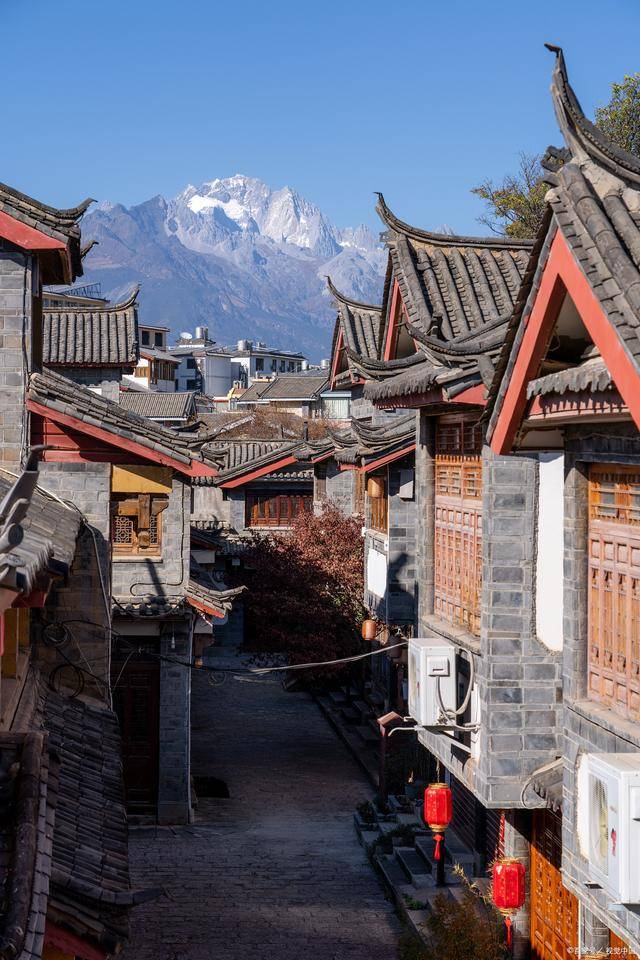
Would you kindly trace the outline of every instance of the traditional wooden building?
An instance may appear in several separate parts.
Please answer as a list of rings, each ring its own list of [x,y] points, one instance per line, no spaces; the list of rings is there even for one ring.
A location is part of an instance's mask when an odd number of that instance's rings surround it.
[[[639,846],[635,814],[628,804],[640,771],[638,608],[640,542],[637,535],[636,507],[640,496],[640,338],[640,160],[615,146],[585,117],[569,82],[561,49],[550,47],[557,57],[551,93],[566,147],[549,150],[543,162],[549,186],[545,218],[509,326],[491,390],[488,435],[495,456],[507,455],[524,470],[537,459],[553,465],[545,480],[549,511],[539,544],[536,591],[539,639],[553,647],[561,661],[563,703],[557,765],[546,774],[562,799],[562,842],[556,841],[555,857],[562,870],[563,893],[548,912],[558,927],[545,938],[531,920],[536,956],[545,956],[548,942],[561,957],[569,941],[566,919],[570,915],[575,938],[578,910],[582,919],[580,937],[584,953],[640,953],[639,890],[635,877]],[[550,566],[553,580],[545,575],[544,565]]]

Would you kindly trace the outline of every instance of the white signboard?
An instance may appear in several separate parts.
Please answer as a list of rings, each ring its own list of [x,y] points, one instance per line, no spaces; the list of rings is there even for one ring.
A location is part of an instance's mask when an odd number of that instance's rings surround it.
[[[369,592],[382,599],[386,596],[387,582],[387,558],[385,554],[370,547],[367,558],[367,588]]]

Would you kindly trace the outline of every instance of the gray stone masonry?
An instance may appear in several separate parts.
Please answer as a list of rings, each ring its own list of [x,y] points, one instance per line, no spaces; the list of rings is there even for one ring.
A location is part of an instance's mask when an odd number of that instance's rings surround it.
[[[101,683],[86,678],[88,687],[97,685],[100,693],[104,696],[110,669],[111,557],[109,532],[110,463],[48,462],[40,463],[40,486],[66,502],[74,505],[84,516],[86,523],[80,529],[77,544],[77,550],[68,579],[53,587],[54,608],[48,603],[44,615],[44,623],[53,620],[66,624],[70,634],[70,642],[64,649],[65,656],[82,667],[87,667],[100,678]],[[39,661],[46,671],[63,661],[55,649],[38,644]],[[105,604],[103,586],[107,596],[108,610]]]
[[[388,565],[387,605],[386,618],[388,623],[414,628],[416,623],[416,558],[417,536],[417,512],[416,505],[414,459],[412,455],[391,464],[388,469]],[[402,471],[411,471],[414,479],[414,496],[410,499],[402,498],[399,494]]]
[[[622,425],[606,427],[608,436],[594,435],[594,428],[587,426],[566,431],[565,444],[565,550],[563,678],[564,682],[564,782],[562,864],[564,884],[579,898],[584,908],[586,931],[585,948],[608,948],[606,928],[612,930],[636,953],[640,953],[640,916],[635,908],[610,909],[610,897],[601,890],[587,887],[588,863],[580,852],[576,828],[577,812],[577,766],[582,755],[589,752],[610,753],[636,752],[640,750],[640,728],[637,723],[619,716],[604,706],[587,700],[588,584],[588,471],[590,463],[596,462],[640,465],[640,441],[636,428]]]
[[[335,506],[348,516],[352,515],[355,509],[355,482],[356,472],[352,470],[341,470],[338,462],[330,458],[329,460],[317,465],[316,470],[322,466],[325,472],[326,484],[326,500]],[[314,491],[314,508],[318,513],[321,509],[322,502]],[[318,486],[316,482],[314,489]]]
[[[117,403],[119,399],[119,391],[122,378],[122,372],[121,368],[97,367],[89,367],[81,368],[69,367],[59,368],[53,367],[54,371],[77,383],[89,388],[98,388],[101,395],[107,399]]]
[[[192,489],[192,519],[209,521],[216,519],[224,523],[230,524],[230,508],[231,500],[223,497],[224,490],[216,486],[194,485]],[[229,495],[234,491],[227,491]]]
[[[28,416],[24,401],[25,387],[31,368],[32,287],[35,281],[33,270],[34,259],[0,240],[0,463],[7,469],[15,472],[20,469],[22,452],[28,441]]]
[[[159,770],[158,793],[158,823],[186,824],[191,818],[190,756],[191,748],[190,733],[191,711],[191,670],[163,659],[160,670]],[[193,615],[188,611],[182,620],[160,621],[160,650],[163,656],[172,659],[189,662],[192,658],[192,627]]]
[[[419,635],[439,634],[474,653],[480,716],[479,747],[472,758],[453,747],[443,735],[422,731],[418,739],[487,806],[495,808],[519,806],[522,787],[531,772],[561,753],[561,657],[541,644],[535,633],[535,559],[538,463],[535,457],[496,457],[486,445],[483,450],[483,552],[481,634],[479,638],[433,618],[434,424],[421,412],[416,459],[416,483],[418,502],[419,543],[418,556]]]

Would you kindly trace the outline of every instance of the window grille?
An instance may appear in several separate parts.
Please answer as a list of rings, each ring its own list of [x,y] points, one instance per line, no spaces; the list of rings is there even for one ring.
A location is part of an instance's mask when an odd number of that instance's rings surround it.
[[[292,493],[281,494],[270,491],[247,493],[246,500],[246,523],[247,527],[266,526],[290,526],[293,521],[300,513],[312,511],[313,499],[311,494],[305,493],[296,494]]]
[[[435,568],[434,613],[443,619],[463,626],[472,633],[478,635],[480,630],[482,551],[482,469],[481,456],[482,436],[481,429],[475,421],[459,420],[439,422],[436,433],[435,491]]]
[[[367,497],[370,507],[370,528],[377,532],[387,534],[388,530],[388,495],[387,480],[386,476],[376,475],[375,479],[382,487],[382,495],[377,497]]]
[[[604,703],[623,716],[640,717],[640,471],[634,468],[602,466],[591,467],[589,490],[589,579],[588,629],[588,695],[590,699]]]
[[[168,503],[168,497],[145,494],[119,494],[113,496],[111,507],[111,538],[113,555],[140,555],[145,556],[162,554],[162,514]]]

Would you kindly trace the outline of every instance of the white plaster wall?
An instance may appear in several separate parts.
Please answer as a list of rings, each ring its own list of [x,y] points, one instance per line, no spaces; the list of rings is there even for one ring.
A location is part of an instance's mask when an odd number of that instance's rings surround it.
[[[538,638],[551,650],[558,651],[563,647],[563,601],[564,507],[564,455],[556,453],[539,453],[539,483],[536,572],[536,621]]]

